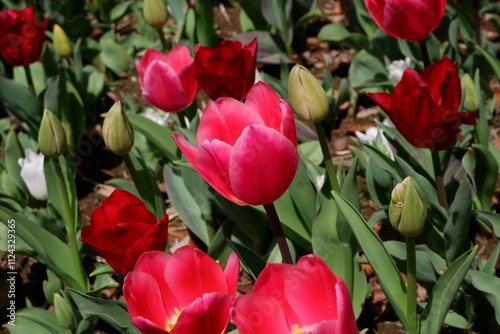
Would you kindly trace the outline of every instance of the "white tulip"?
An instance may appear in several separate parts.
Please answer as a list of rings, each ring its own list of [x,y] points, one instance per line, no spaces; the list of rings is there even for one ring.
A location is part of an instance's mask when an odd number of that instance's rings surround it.
[[[396,60],[391,63],[389,67],[389,79],[395,83],[393,84],[398,84],[400,81],[402,77],[405,70],[412,67],[412,62],[410,58],[406,56],[405,60]]]
[[[44,172],[44,156],[42,153],[36,154],[32,149],[26,149],[25,152],[25,158],[19,158],[18,163],[21,168],[20,175],[27,187],[31,195],[35,198],[39,200],[43,201],[48,199],[48,194]]]

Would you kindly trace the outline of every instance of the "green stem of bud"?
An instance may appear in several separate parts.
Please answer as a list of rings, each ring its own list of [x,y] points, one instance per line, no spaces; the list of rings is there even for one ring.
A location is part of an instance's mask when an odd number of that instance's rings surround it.
[[[161,42],[164,52],[164,53],[168,53],[170,50],[169,44],[168,44],[167,40],[166,40],[162,29],[161,28],[156,30],[159,36],[159,38]]]
[[[413,237],[406,237],[407,266],[407,317],[411,327],[411,331],[414,333],[417,333],[418,326],[417,317],[416,292],[417,285],[416,276],[416,261],[415,238]]]
[[[326,136],[323,128],[320,122],[315,122],[314,125],[316,130],[323,155],[324,159],[325,165],[326,170],[331,187],[331,189],[337,192],[340,192],[340,187],[337,178],[329,148]]]

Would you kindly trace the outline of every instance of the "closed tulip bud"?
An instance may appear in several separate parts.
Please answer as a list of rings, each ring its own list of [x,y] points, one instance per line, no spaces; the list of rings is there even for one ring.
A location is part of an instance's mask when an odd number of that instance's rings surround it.
[[[63,29],[58,24],[54,24],[53,33],[53,41],[55,50],[60,57],[62,58],[66,58],[71,56],[72,54],[72,48],[71,43],[67,35]]]
[[[391,195],[391,202],[389,208],[389,219],[392,226],[404,236],[409,237],[417,237],[422,231],[427,214],[426,200],[419,187],[415,181],[410,177],[408,177],[400,183],[396,185]]]
[[[51,112],[48,108],[44,108],[44,114],[42,119],[38,136],[38,143],[40,151],[45,157],[50,158],[56,158],[63,153],[66,147],[66,135],[63,127],[60,121],[55,114]]]
[[[319,122],[327,117],[329,109],[328,100],[324,90],[316,78],[302,65],[296,64],[293,68],[290,73],[288,89],[289,97],[289,102],[295,114],[301,119],[305,121]]]
[[[120,102],[116,102],[108,112],[103,123],[103,134],[104,140],[108,148],[114,153],[118,155],[126,155],[131,149],[134,142],[134,132],[129,120],[123,111]]]
[[[474,81],[472,79],[469,75],[470,74],[466,74],[462,77],[461,82],[461,87],[466,89],[465,90],[464,98],[463,102],[463,106],[466,111],[474,111],[478,109],[479,107],[479,101],[478,97],[476,93]]]
[[[161,29],[167,21],[169,16],[167,8],[164,0],[144,0],[144,17],[147,23],[151,26],[156,29]]]
[[[74,317],[65,300],[59,293],[55,293],[54,296],[54,305],[56,316],[61,326],[65,328],[65,329],[69,329],[71,330],[74,326]]]

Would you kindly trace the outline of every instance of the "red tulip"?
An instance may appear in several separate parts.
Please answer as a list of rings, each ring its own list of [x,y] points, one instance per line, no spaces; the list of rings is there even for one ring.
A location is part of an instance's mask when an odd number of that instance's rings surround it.
[[[176,112],[181,111],[190,105],[195,99],[198,89],[198,85],[195,79],[194,60],[188,47],[184,45],[176,45],[167,55],[155,49],[148,49],[145,53],[141,61],[136,61],[135,66],[138,73],[143,96],[146,101],[164,111],[169,112]]]
[[[460,81],[455,65],[446,57],[426,68],[421,74],[412,69],[407,69],[404,73],[402,78],[395,88],[392,94],[382,93],[366,94],[371,98],[385,111],[402,135],[414,146],[420,148],[427,148],[435,150],[443,150],[449,147],[455,141],[457,131],[461,124],[475,125],[476,112],[457,112],[461,99],[461,90]]]
[[[49,22],[48,18],[44,18],[41,22],[37,20],[33,7],[30,6],[21,11],[10,9],[0,12],[0,54],[7,63],[12,66],[18,66],[31,64],[39,59],[41,55],[43,44],[45,40],[45,31]]]
[[[235,253],[230,254],[225,271],[212,259],[201,251],[185,245],[179,249],[172,255],[156,251],[148,252],[141,256],[134,269],[125,279],[123,290],[133,325],[140,329],[143,334],[160,334],[164,333],[181,334],[220,334],[224,332],[230,317],[230,308],[236,293],[239,274],[239,260]]]
[[[290,107],[266,83],[260,82],[252,86],[245,103],[229,98],[222,98],[208,104],[204,111],[199,124],[196,141],[198,149],[192,146],[188,141],[178,134],[173,135],[177,144],[195,170],[216,190],[226,198],[240,205],[259,205],[268,204],[279,198],[286,190],[294,178],[298,165],[297,139],[293,115]]]
[[[240,296],[235,300],[231,314],[240,334],[276,333],[285,334],[303,333],[308,334],[351,334],[358,333],[352,306],[347,288],[341,278],[335,276],[322,259],[315,255],[306,255],[299,260],[296,265],[268,263],[259,276],[254,286],[252,293]]]
[[[446,0],[365,0],[365,4],[370,14],[378,26],[385,32],[393,37],[415,42],[423,40],[439,25],[443,17],[446,5]]]
[[[81,240],[91,246],[101,254],[115,271],[123,275],[132,270],[139,257],[145,252],[153,250],[165,250],[168,239],[168,215],[158,223],[155,215],[149,211],[141,200],[135,196],[123,190],[117,189],[91,214],[90,224],[82,229]]]
[[[241,42],[237,41],[223,40],[216,48],[208,47],[201,47],[196,51],[195,60],[196,78],[199,84],[211,99],[215,100],[220,97],[231,97],[240,100],[244,99],[254,83],[255,79],[257,48],[257,42],[255,38],[250,44],[243,46]]]

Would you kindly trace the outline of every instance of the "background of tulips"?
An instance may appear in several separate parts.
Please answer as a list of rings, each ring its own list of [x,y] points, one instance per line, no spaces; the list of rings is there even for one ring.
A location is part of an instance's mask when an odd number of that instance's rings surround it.
[[[500,323],[500,218],[498,209],[500,64],[499,58],[500,6],[497,1],[364,0],[119,1],[115,0],[33,1],[0,0],[0,247],[2,251],[1,312],[2,333],[239,333],[269,333],[347,333],[365,329],[382,333],[499,333]],[[8,272],[16,271],[15,326],[8,325],[9,317]],[[12,219],[15,223],[15,265],[9,262]],[[287,240],[270,214],[269,200],[274,204]],[[282,263],[282,249],[289,247],[294,266]],[[286,100],[298,115],[293,122]],[[319,145],[325,133],[330,147]]]

